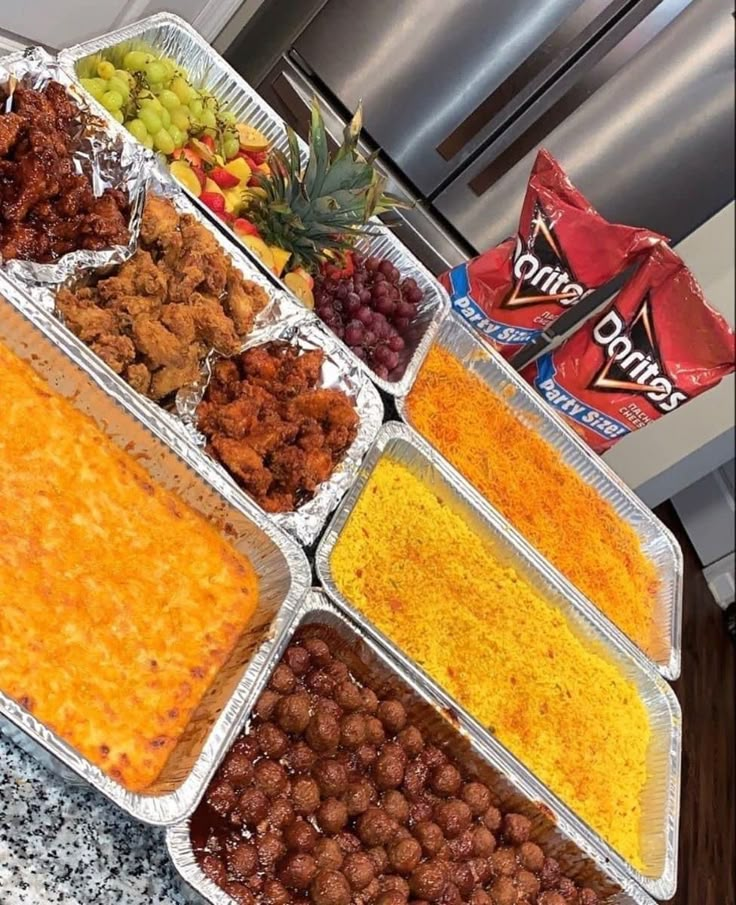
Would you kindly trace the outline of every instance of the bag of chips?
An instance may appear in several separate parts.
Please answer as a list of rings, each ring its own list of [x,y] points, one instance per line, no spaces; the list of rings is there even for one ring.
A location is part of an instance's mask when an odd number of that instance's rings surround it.
[[[518,235],[442,275],[440,279],[450,295],[454,311],[508,360],[536,339],[570,308],[621,273],[641,255],[664,238],[652,231],[608,222],[570,182],[557,161],[545,150],[540,150],[531,173],[522,209]]]
[[[663,243],[651,250],[646,259],[603,312],[595,315],[559,347],[545,354],[522,370],[522,375],[557,412],[562,415],[594,450],[601,453],[625,436],[674,411],[734,371],[736,351],[734,333],[724,318],[707,304],[698,283],[678,255]]]

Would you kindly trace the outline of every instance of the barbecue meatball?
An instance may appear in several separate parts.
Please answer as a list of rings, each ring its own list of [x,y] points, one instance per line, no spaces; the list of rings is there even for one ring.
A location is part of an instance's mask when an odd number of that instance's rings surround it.
[[[325,833],[332,835],[339,833],[344,829],[348,822],[348,807],[342,800],[335,798],[328,798],[320,804],[316,814],[316,820],[321,830]]]
[[[364,744],[359,747],[355,753],[356,761],[359,765],[365,769],[371,768],[375,763],[378,757],[378,750],[375,746]]]
[[[273,715],[275,708],[281,697],[281,696],[271,689],[266,689],[261,694],[254,708],[255,715],[262,720],[270,720]]]
[[[254,779],[256,787],[262,791],[270,798],[275,798],[282,794],[287,788],[287,776],[283,766],[276,761],[272,760],[262,760],[254,767]]]
[[[399,743],[406,753],[408,757],[413,758],[418,756],[422,751],[424,747],[424,740],[420,730],[412,726],[408,726],[398,734],[397,739]]]
[[[376,807],[371,807],[360,816],[357,822],[357,833],[363,843],[368,846],[380,846],[390,841],[398,828],[397,822],[382,810]]]
[[[227,881],[227,871],[225,865],[216,855],[208,853],[202,859],[200,865],[202,870],[208,878],[218,885],[223,886]]]
[[[445,764],[434,769],[431,773],[429,783],[433,791],[437,794],[443,797],[455,797],[459,791],[462,784],[462,779],[458,770],[450,764]]]
[[[312,776],[318,784],[322,796],[326,798],[341,796],[346,790],[348,783],[348,770],[344,764],[335,759],[321,758],[314,765],[312,769]]]
[[[323,870],[318,872],[310,888],[310,896],[314,905],[349,905],[351,897],[350,885],[344,874],[339,871],[331,870]]]
[[[321,837],[316,844],[313,853],[319,869],[332,869],[337,870],[341,868],[345,857],[338,843],[335,839]]]
[[[376,798],[376,794],[375,787],[366,779],[359,779],[348,784],[344,799],[350,817],[356,817],[366,812]]]
[[[486,811],[482,818],[484,825],[495,834],[497,833],[501,826],[502,817],[500,811],[495,806],[491,805]]]
[[[258,854],[255,845],[245,841],[243,841],[226,852],[226,860],[230,873],[242,879],[247,879],[256,872],[258,864]]]
[[[317,752],[326,753],[334,751],[338,746],[340,738],[340,726],[338,720],[323,710],[319,709],[311,718],[306,729],[305,738],[309,745]]]
[[[310,773],[313,766],[317,759],[317,755],[304,741],[298,741],[287,753],[284,758],[287,768],[296,773]]]
[[[415,836],[425,853],[431,857],[437,854],[446,842],[442,830],[436,823],[429,821],[423,821],[416,824],[413,831]]]
[[[461,796],[463,800],[469,807],[474,817],[478,817],[482,815],[487,811],[491,804],[491,795],[488,787],[481,783],[477,782],[469,782],[464,785],[462,791]]]
[[[289,854],[283,861],[278,872],[279,879],[288,889],[299,890],[307,890],[317,873],[317,865],[313,856],[306,853]]]
[[[336,703],[344,710],[350,712],[359,710],[362,702],[362,698],[360,690],[354,682],[347,678],[337,684],[334,691],[334,698]]]
[[[280,699],[276,705],[274,713],[279,727],[286,733],[299,734],[305,731],[310,721],[310,711],[311,705],[309,696],[303,692],[296,692]]]
[[[490,889],[490,894],[492,902],[496,905],[516,905],[518,898],[517,890],[513,881],[510,877],[503,876],[496,879]]]
[[[531,821],[523,815],[512,813],[504,816],[502,820],[502,824],[501,828],[503,837],[509,844],[516,845],[520,845],[528,841],[531,829]]]
[[[256,905],[256,899],[252,892],[247,887],[240,883],[236,882],[229,882],[224,885],[223,890],[239,905]]]
[[[600,900],[596,892],[589,888],[584,888],[579,891],[579,897],[580,905],[599,905]]]
[[[318,834],[312,825],[303,819],[299,818],[285,828],[283,836],[285,844],[289,850],[297,852],[308,853],[312,852],[316,845],[318,838]]]
[[[387,850],[389,862],[394,871],[400,874],[405,875],[411,874],[418,865],[422,857],[422,848],[419,842],[413,837],[401,839],[390,844]]]
[[[309,653],[306,648],[298,645],[291,645],[287,650],[284,656],[284,660],[295,676],[301,677],[307,673],[311,665],[311,658]]]
[[[289,747],[289,740],[284,731],[275,724],[270,722],[260,724],[256,731],[256,737],[261,751],[266,757],[278,760],[285,755]]]
[[[528,898],[534,901],[540,890],[540,884],[539,880],[534,874],[527,870],[520,870],[516,876],[516,884],[520,895]]]
[[[289,798],[284,797],[280,797],[273,800],[270,806],[267,818],[270,827],[275,830],[282,830],[291,823],[295,818],[294,808]]]
[[[517,868],[517,864],[514,850],[510,848],[504,847],[496,850],[489,859],[494,876],[499,877],[503,876],[510,877],[514,875]]]
[[[279,694],[291,694],[296,687],[296,678],[293,672],[285,663],[281,663],[276,667],[271,676],[269,683],[271,689]]]
[[[378,756],[372,770],[372,776],[376,785],[379,790],[396,789],[401,785],[404,777],[404,763],[401,757],[395,750],[384,750]]]
[[[320,803],[320,794],[318,785],[312,778],[304,777],[298,777],[292,784],[292,800],[295,811],[298,815],[307,816],[315,813]]]
[[[424,791],[429,775],[429,768],[421,760],[417,759],[408,764],[404,771],[403,784],[403,788],[405,792],[410,799],[419,797]]]
[[[365,744],[367,735],[365,717],[359,713],[350,713],[343,717],[340,722],[340,744],[344,747],[350,750],[354,750],[358,749]]]
[[[532,842],[524,842],[519,847],[517,851],[517,856],[521,865],[529,871],[536,873],[541,871],[544,861],[544,855],[540,847]]]
[[[238,802],[238,794],[232,784],[226,780],[217,778],[208,791],[206,797],[207,805],[217,814],[222,817],[226,817],[231,812]]]
[[[254,828],[266,819],[269,808],[269,802],[264,792],[258,789],[248,789],[243,792],[238,801],[237,809],[242,818],[243,823],[249,827]]]
[[[376,873],[374,862],[370,855],[365,852],[356,852],[346,856],[342,867],[342,871],[352,889],[358,891],[365,889],[375,877]]]
[[[558,884],[561,874],[559,863],[553,858],[545,857],[540,873],[540,881],[543,890],[551,890]]]
[[[368,688],[362,688],[360,692],[361,696],[361,702],[360,711],[370,715],[374,715],[378,708],[379,700],[375,692]]]
[[[254,772],[252,761],[246,754],[240,751],[235,751],[230,753],[223,764],[222,773],[225,778],[236,788],[243,788],[250,784],[253,778]]]
[[[409,820],[410,811],[408,802],[402,793],[393,789],[384,792],[381,799],[381,805],[388,815],[401,824],[406,824]]]
[[[289,892],[285,886],[277,880],[269,879],[264,882],[263,891],[264,898],[266,905],[290,905],[292,900]]]
[[[570,905],[559,892],[553,891],[545,891],[538,897],[538,905]]]
[[[374,716],[368,716],[365,720],[366,743],[377,746],[382,745],[386,737],[384,726],[380,719]]]
[[[474,827],[471,832],[472,838],[471,852],[474,857],[490,857],[496,849],[496,840],[494,836],[485,826],[480,825]]]
[[[447,762],[447,757],[441,749],[433,745],[426,745],[420,756],[423,763],[425,763],[428,769],[431,770],[437,767],[441,766]]]
[[[283,842],[281,836],[271,831],[258,838],[255,844],[257,850],[259,863],[262,869],[269,870],[273,868],[276,864],[286,853],[286,847]]]
[[[472,817],[469,807],[462,801],[454,799],[440,802],[435,808],[434,813],[435,822],[439,825],[447,838],[454,838],[466,830],[470,825]]]
[[[312,662],[318,666],[327,666],[332,660],[332,655],[329,647],[326,642],[315,638],[305,640],[303,647],[308,653]]]
[[[405,727],[407,716],[404,706],[398,701],[389,699],[379,703],[377,711],[377,716],[389,734],[394,735],[398,733]]]
[[[438,861],[429,861],[418,866],[412,873],[409,879],[410,892],[417,898],[430,902],[439,902],[448,884],[447,870],[446,865]]]
[[[470,905],[493,905],[490,895],[485,891],[481,889],[475,889],[472,893],[468,901]]]

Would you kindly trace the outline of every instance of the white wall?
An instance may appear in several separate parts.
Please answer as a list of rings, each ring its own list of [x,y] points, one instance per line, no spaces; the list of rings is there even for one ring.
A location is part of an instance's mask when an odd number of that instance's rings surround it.
[[[640,492],[650,506],[669,498],[733,457],[734,408],[736,395],[734,375],[730,375],[717,386],[646,428],[631,434],[615,446],[605,457],[608,464],[633,488]],[[709,303],[723,314],[730,324],[734,325],[734,304],[735,282],[733,249],[735,240],[734,221],[735,206],[733,202],[681,242],[677,250],[698,280]]]
[[[30,43],[42,43],[54,48],[61,48],[103,33],[160,11],[174,12],[194,25],[208,40],[212,40],[241,5],[241,0],[157,0],[20,0],[0,0],[0,29],[21,35]],[[251,0],[246,0],[245,6],[258,4]]]

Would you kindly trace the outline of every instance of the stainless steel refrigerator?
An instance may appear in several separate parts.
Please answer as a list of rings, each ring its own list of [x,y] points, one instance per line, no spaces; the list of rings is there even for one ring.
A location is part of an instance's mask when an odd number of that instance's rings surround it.
[[[319,98],[335,136],[361,98],[364,106],[366,149],[379,149],[379,165],[391,176],[392,187],[414,202],[401,236],[436,271],[492,246],[515,232],[522,198],[536,149],[544,145],[559,159],[573,181],[608,219],[653,228],[678,242],[734,198],[734,92],[733,3],[720,0],[441,0],[267,0],[230,48],[226,56],[302,134],[306,131],[308,104],[313,94]],[[584,310],[601,300],[593,296]]]

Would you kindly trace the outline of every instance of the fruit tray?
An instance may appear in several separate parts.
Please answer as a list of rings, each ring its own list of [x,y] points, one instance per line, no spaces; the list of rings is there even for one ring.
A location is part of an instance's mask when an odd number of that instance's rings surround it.
[[[57,321],[32,303],[24,301],[0,274],[0,342],[31,365],[58,392],[73,400],[75,407],[92,418],[117,446],[133,453],[154,480],[171,490],[216,527],[225,539],[251,560],[259,577],[260,597],[256,613],[194,714],[157,781],[144,792],[132,793],[100,770],[11,699],[0,693],[0,723],[14,740],[48,766],[64,765],[131,815],[149,824],[167,824],[181,819],[193,809],[210,778],[220,756],[233,739],[240,713],[250,702],[265,659],[311,580],[311,569],[301,548],[250,501],[232,503],[230,486],[216,471],[207,471],[177,434],[170,432],[167,423],[155,423],[152,414],[140,406],[135,394],[119,381],[110,379],[110,371]]]
[[[601,857],[584,835],[577,835],[564,821],[555,819],[556,806],[554,800],[526,775],[525,771],[491,738],[483,738],[470,727],[459,725],[451,718],[443,694],[430,682],[420,680],[359,622],[351,619],[319,589],[308,590],[264,664],[256,691],[262,691],[286,648],[295,638],[317,638],[327,643],[348,665],[357,680],[399,699],[406,707],[410,720],[478,780],[488,785],[502,810],[525,814],[532,822],[534,840],[544,847],[547,854],[558,859],[566,874],[597,891],[602,905],[654,905],[653,900],[638,887],[614,864]],[[234,900],[204,874],[196,860],[190,836],[191,820],[187,819],[167,828],[167,846],[189,902],[227,905]],[[250,706],[242,711],[239,724],[240,729],[248,726],[252,711]]]
[[[673,681],[679,677],[681,656],[682,587],[683,565],[681,549],[671,533],[620,479],[531,388],[505,360],[491,349],[455,317],[447,319],[441,326],[433,342],[455,356],[496,394],[504,399],[522,421],[530,426],[559,453],[564,462],[579,474],[601,497],[612,505],[619,518],[630,525],[640,538],[642,550],[655,566],[660,582],[659,598],[656,602],[655,639],[656,648],[647,655],[664,677]],[[396,399],[397,411],[402,420],[414,428],[407,397]]]
[[[590,603],[540,556],[504,518],[467,485],[436,451],[409,427],[391,421],[385,424],[367,456],[359,477],[334,514],[317,548],[315,561],[318,578],[330,597],[374,640],[388,649],[417,686],[432,687],[445,708],[455,716],[461,729],[480,739],[495,751],[502,751],[515,776],[524,778],[535,800],[548,802],[556,822],[583,850],[594,851],[600,863],[608,862],[624,875],[630,875],[654,898],[671,899],[676,887],[681,757],[681,711],[673,691],[655,669],[619,631],[612,631],[609,624]],[[427,482],[438,498],[493,543],[503,561],[513,566],[542,597],[556,605],[583,639],[602,650],[628,680],[634,684],[647,712],[652,735],[647,760],[648,779],[643,793],[642,843],[645,872],[638,871],[584,822],[455,701],[365,617],[338,589],[330,563],[333,549],[375,466],[387,455]]]
[[[217,99],[221,108],[231,113],[236,120],[259,129],[280,151],[289,151],[284,121],[233,68],[229,66],[197,32],[174,14],[161,13],[62,51],[58,58],[70,75],[79,82],[78,64],[87,57],[129,41],[142,41],[169,57],[186,70],[193,85],[204,89]],[[409,343],[401,365],[387,380],[378,376],[345,346],[347,351],[381,389],[391,396],[405,395],[408,391],[440,321],[449,310],[449,297],[437,280],[396,237],[391,230],[376,220],[370,222],[373,235],[362,240],[358,247],[364,253],[388,259],[401,273],[402,277],[414,279],[425,295],[412,324]],[[202,203],[194,193],[188,192],[194,203],[255,260],[259,260],[240,240],[235,232]],[[114,125],[120,127],[112,114],[96,101],[91,102]],[[298,145],[304,163],[307,158],[307,145],[299,138]],[[269,270],[264,268],[271,278],[288,291],[288,287]]]

